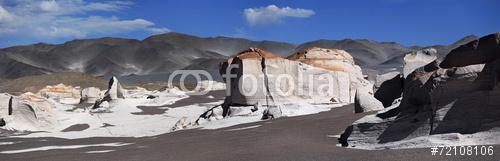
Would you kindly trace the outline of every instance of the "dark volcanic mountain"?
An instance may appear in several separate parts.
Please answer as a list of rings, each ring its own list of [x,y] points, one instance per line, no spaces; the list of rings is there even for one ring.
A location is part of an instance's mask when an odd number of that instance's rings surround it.
[[[130,76],[137,80],[141,77],[165,75],[179,69],[202,69],[211,72],[217,71],[218,63],[229,56],[251,47],[263,49],[283,56],[287,56],[302,49],[311,47],[336,48],[345,50],[352,54],[355,59],[356,63],[364,67],[375,69],[392,67],[392,63],[386,64],[393,59],[401,58],[403,54],[419,48],[417,47],[406,47],[396,43],[380,42],[368,40],[353,40],[349,39],[341,40],[323,40],[313,41],[298,45],[280,42],[266,41],[253,41],[239,38],[219,37],[202,38],[189,35],[171,32],[166,34],[152,36],[141,41],[132,39],[110,38],[75,40],[56,45],[40,43],[31,45],[8,47],[0,50],[0,79],[12,79],[25,76],[63,72],[83,72],[98,76]],[[446,52],[452,49],[456,44],[448,46],[435,46],[438,50]],[[475,37],[468,37],[458,42],[468,42]]]
[[[212,38],[201,38],[183,34],[175,33],[168,33],[166,34],[152,36],[142,41],[130,39],[110,38],[79,40],[70,41],[60,45],[42,44],[42,43],[24,46],[18,46],[0,49],[0,78],[6,78],[10,79],[24,76],[60,72],[80,72],[89,73],[97,76],[110,75],[116,75],[120,76],[129,75],[145,75],[169,73],[175,70],[184,68],[189,66],[193,63],[197,63],[209,59],[220,60],[230,55],[251,47],[256,47],[278,53],[287,53],[292,52],[295,46],[290,44],[277,42],[265,41],[258,42],[242,39],[220,37]]]

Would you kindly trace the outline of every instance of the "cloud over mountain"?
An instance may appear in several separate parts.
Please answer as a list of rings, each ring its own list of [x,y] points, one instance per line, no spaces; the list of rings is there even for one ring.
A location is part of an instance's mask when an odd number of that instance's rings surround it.
[[[64,38],[85,38],[91,36],[101,36],[105,34],[114,34],[125,33],[135,31],[143,31],[156,34],[160,33],[169,32],[167,28],[157,26],[152,22],[141,18],[131,19],[121,19],[116,16],[108,16],[104,13],[120,12],[132,6],[133,2],[123,1],[91,2],[87,2],[83,0],[67,0],[55,1],[52,0],[48,1],[8,1],[0,2],[0,36],[21,37],[30,39],[45,38],[53,39]]]
[[[314,11],[309,9],[295,8],[285,7],[281,8],[275,5],[271,5],[264,7],[252,8],[248,8],[244,10],[244,14],[246,20],[250,26],[265,25],[278,23],[283,22],[283,19],[288,17],[295,18],[307,18],[314,15],[315,13]]]

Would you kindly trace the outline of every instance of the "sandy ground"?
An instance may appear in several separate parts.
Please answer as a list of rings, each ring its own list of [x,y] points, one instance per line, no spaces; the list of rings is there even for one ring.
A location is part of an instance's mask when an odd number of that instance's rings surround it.
[[[500,146],[494,146],[495,154],[491,156],[432,156],[429,148],[423,149],[383,150],[370,151],[337,147],[337,138],[332,137],[341,133],[345,127],[366,114],[352,114],[353,106],[349,105],[317,114],[279,119],[239,125],[231,127],[213,130],[203,130],[195,129],[179,131],[151,137],[133,138],[95,138],[73,139],[43,138],[0,138],[0,151],[6,151],[49,146],[59,146],[116,143],[133,143],[129,145],[115,147],[103,146],[96,146],[73,149],[62,149],[9,154],[0,154],[0,160],[4,161],[11,160],[39,160],[56,161],[79,160],[120,160],[124,161],[133,160],[221,160],[361,160],[369,160],[373,161],[380,160],[402,160],[406,161],[437,160],[500,160],[497,150]],[[5,144],[10,142],[15,144]]]

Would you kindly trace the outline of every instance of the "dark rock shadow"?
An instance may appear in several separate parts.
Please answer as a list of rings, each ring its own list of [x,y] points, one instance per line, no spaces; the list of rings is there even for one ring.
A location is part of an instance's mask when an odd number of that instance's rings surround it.
[[[100,127],[103,128],[116,126],[108,123],[102,123],[104,124]]]
[[[65,132],[78,131],[82,131],[88,129],[90,126],[87,124],[76,124],[74,125],[73,125],[65,129],[61,130],[61,132]]]
[[[338,139],[339,143],[344,147],[347,147],[348,145],[348,141],[347,141],[350,135],[352,134],[353,130],[353,125],[350,126],[346,128],[346,129],[341,135]]]
[[[82,103],[74,105],[74,107],[70,109],[64,111],[70,112],[73,112],[78,109],[84,109],[84,110],[88,107],[92,107],[93,103]]]
[[[500,127],[499,123],[494,124],[494,122],[500,121],[500,101],[500,91],[498,87],[498,82],[500,74],[500,61],[497,61],[486,64],[482,71],[474,81],[469,83],[472,88],[465,88],[462,95],[455,97],[456,101],[452,105],[442,120],[438,123],[436,128],[432,130],[432,134],[438,134],[456,132],[463,134],[472,134],[481,131],[485,131],[495,127]]]
[[[391,109],[383,113],[376,114],[376,116],[382,119],[385,119],[396,116],[400,113],[400,108],[398,107]]]
[[[197,104],[209,103],[220,100],[223,100],[225,96],[225,90],[218,90],[214,91],[211,91],[204,95],[192,95],[188,98],[182,99],[178,101],[177,101],[173,104],[169,105],[155,106],[138,106],[136,107],[140,109],[143,111],[133,113],[131,114],[138,115],[151,115],[162,114],[170,108],[174,108]],[[212,96],[215,98],[210,98],[207,96]],[[164,108],[164,107],[168,107],[169,108]]]
[[[374,97],[381,102],[385,106],[383,107],[388,107],[392,105],[393,101],[400,97],[403,91],[403,85],[404,79],[399,74],[394,77],[394,78],[384,81],[380,86],[376,92],[375,91]]]
[[[407,117],[403,117],[398,119],[391,123],[390,124],[382,133],[377,139],[380,143],[384,143],[398,141],[402,140],[408,137],[418,129],[425,124],[426,124],[430,117],[431,113],[429,112],[423,112],[416,115],[408,115]]]

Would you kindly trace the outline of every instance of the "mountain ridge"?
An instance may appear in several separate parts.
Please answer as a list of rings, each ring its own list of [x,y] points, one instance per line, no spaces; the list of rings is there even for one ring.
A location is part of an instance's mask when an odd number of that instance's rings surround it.
[[[382,42],[365,39],[351,39],[333,40],[321,39],[298,44],[274,41],[257,41],[241,38],[235,38],[219,36],[215,37],[201,37],[175,32],[149,36],[142,40],[122,38],[107,37],[88,39],[77,39],[58,44],[39,43],[28,45],[13,46],[0,49],[0,78],[7,79],[14,79],[24,76],[64,72],[80,72],[87,73],[97,76],[108,76],[112,75],[121,76],[133,75],[138,76],[167,74],[179,69],[202,69],[215,70],[218,66],[217,62],[248,48],[254,47],[269,51],[285,57],[303,49],[311,47],[334,48],[346,50],[353,56],[357,64],[365,68],[378,69],[379,65],[383,64],[389,60],[394,59],[417,49],[405,46],[395,42]],[[468,36],[452,44],[448,45],[434,45],[441,51],[446,52],[456,45],[477,38],[476,36]]]

